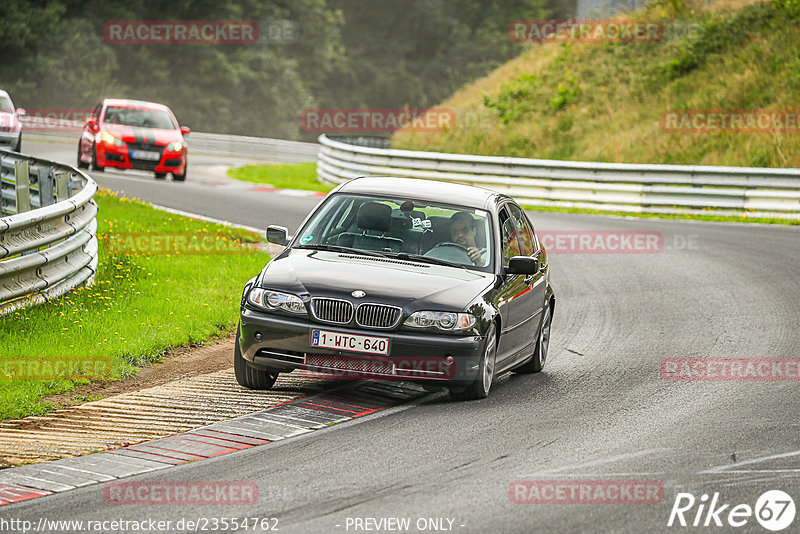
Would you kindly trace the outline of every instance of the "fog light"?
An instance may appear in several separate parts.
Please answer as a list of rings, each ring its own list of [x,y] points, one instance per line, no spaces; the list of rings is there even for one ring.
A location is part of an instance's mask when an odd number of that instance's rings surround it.
[[[263,337],[261,332],[256,332],[254,336],[256,341],[258,342],[262,341],[262,339]]]

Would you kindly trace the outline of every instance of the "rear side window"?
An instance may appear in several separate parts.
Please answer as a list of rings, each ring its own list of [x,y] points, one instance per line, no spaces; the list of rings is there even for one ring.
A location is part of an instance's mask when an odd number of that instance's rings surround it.
[[[537,247],[533,231],[526,216],[519,206],[515,204],[509,204],[507,205],[516,224],[521,252],[521,255],[530,256],[536,252]]]

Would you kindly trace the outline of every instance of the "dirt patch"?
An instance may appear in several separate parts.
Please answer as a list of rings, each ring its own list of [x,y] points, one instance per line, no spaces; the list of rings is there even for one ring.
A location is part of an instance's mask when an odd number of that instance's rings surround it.
[[[44,397],[41,401],[52,404],[56,409],[78,405],[88,399],[94,400],[163,384],[176,380],[214,372],[231,368],[233,364],[234,334],[226,338],[211,341],[204,345],[193,344],[175,348],[163,356],[160,362],[147,365],[141,368],[137,375],[122,380],[110,382],[96,382],[78,387],[63,393]]]

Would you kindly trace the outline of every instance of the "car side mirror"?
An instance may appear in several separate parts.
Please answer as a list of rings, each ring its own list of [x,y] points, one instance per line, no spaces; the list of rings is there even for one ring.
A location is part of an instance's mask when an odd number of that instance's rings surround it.
[[[183,135],[187,135],[191,132],[190,128],[189,128],[185,126],[181,126],[180,129],[181,134]]]
[[[509,265],[505,269],[505,274],[511,274],[530,275],[538,273],[539,269],[539,264],[538,259],[527,256],[516,256],[509,259]]]
[[[26,110],[23,108],[17,108],[16,111],[16,115],[19,117],[26,116],[27,114]]]
[[[266,230],[266,238],[268,242],[274,244],[283,246],[287,246],[291,237],[288,234],[288,230],[286,227],[274,225],[269,225]]]
[[[91,132],[95,133],[99,130],[99,126],[96,118],[92,117],[91,117],[87,119],[86,124],[88,128]]]

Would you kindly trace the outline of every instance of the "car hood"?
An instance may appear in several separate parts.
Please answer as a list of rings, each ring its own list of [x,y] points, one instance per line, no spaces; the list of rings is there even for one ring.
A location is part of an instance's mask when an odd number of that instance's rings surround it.
[[[494,275],[460,268],[349,254],[301,249],[292,249],[289,253],[274,260],[266,267],[259,285],[264,288],[287,291],[299,295],[321,296],[344,298],[353,302],[371,302],[391,304],[414,310],[429,309],[458,311],[464,309],[479,295],[494,282]],[[366,296],[358,300],[350,295],[355,290],[365,291]]]
[[[135,127],[124,125],[104,123],[101,128],[118,138],[127,143],[138,143],[163,146],[175,141],[183,141],[183,137],[179,130],[158,129],[154,128]]]

